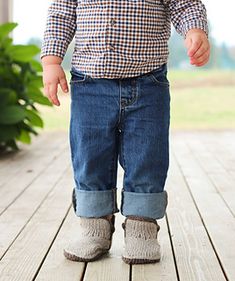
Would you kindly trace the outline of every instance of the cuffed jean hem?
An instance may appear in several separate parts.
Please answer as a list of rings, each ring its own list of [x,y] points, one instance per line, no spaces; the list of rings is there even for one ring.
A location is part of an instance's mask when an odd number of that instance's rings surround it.
[[[157,193],[145,193],[129,192],[122,190],[122,197],[120,211],[122,215],[127,216],[131,215],[151,218],[156,219],[160,219],[164,217],[168,201],[168,195],[166,191],[161,192]]]
[[[75,212],[77,216],[90,217],[100,217],[119,212],[119,210],[117,207],[117,199],[116,201],[117,195],[117,188],[114,188],[110,190],[89,191],[87,190],[79,190],[75,187],[76,203],[76,212]]]

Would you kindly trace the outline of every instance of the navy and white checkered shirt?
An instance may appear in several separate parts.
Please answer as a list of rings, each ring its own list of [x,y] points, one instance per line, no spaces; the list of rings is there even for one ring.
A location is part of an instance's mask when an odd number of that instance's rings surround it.
[[[208,37],[208,31],[207,14],[205,6],[200,0],[85,0],[53,0],[48,10],[47,21],[41,51],[41,57],[48,55],[54,55],[63,58],[71,41],[75,37],[75,45],[71,65],[82,72],[95,78],[120,78],[131,77],[143,74],[161,66],[163,64],[167,62],[169,53],[168,48],[168,42],[171,32],[171,22],[178,33],[185,37],[187,30],[194,28],[199,28],[204,30]]]

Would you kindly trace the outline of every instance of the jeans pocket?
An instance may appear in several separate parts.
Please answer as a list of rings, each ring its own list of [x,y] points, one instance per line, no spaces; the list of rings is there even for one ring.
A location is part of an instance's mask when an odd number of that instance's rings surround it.
[[[158,84],[157,85],[169,87],[170,85],[170,83],[167,77],[167,69],[165,64],[164,66],[163,66],[159,69],[154,70],[150,72],[150,77],[154,83]]]
[[[79,83],[80,83],[84,82],[88,80],[89,76],[84,73],[80,72],[81,71],[73,70],[74,69],[70,70],[71,77],[70,80],[70,84]]]

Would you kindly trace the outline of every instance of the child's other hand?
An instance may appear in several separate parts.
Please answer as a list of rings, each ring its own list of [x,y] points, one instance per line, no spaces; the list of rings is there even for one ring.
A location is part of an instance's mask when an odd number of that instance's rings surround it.
[[[207,38],[207,36],[205,32],[201,29],[196,29],[196,28],[188,31],[186,35],[186,38],[184,42],[186,47],[187,47],[188,51],[187,53],[190,59],[190,64],[198,66],[202,66],[208,62],[210,54],[210,44]]]
[[[60,64],[45,64],[47,65],[43,65],[43,77],[44,91],[50,101],[54,104],[58,106],[60,106],[60,102],[59,102],[57,94],[58,89],[58,85],[59,83],[61,88],[66,94],[68,91],[68,86],[65,73],[63,69]]]

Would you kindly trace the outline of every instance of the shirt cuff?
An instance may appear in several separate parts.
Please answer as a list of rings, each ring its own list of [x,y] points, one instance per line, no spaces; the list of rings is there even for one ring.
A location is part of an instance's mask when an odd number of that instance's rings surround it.
[[[184,25],[182,29],[182,36],[183,34],[184,38],[186,38],[186,34],[190,29],[199,28],[197,29],[201,29],[206,33],[207,39],[209,35],[208,25],[206,21],[190,21],[185,23],[184,24]]]
[[[44,40],[41,48],[40,58],[42,59],[43,56],[52,55],[61,57],[63,59],[67,50],[68,46],[68,45],[67,41],[58,39],[54,39],[50,40]]]

